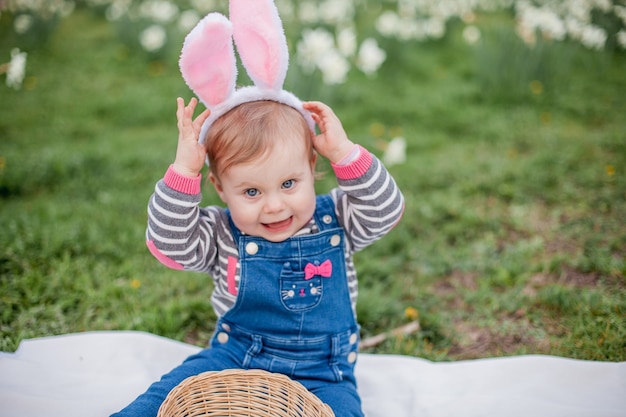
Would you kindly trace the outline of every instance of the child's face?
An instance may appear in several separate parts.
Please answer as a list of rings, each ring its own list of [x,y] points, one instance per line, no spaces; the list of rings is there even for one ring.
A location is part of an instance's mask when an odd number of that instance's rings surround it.
[[[220,197],[230,210],[233,221],[240,230],[249,235],[258,236],[270,241],[277,242],[283,241],[290,237],[305,225],[311,219],[315,208],[314,169],[306,152],[304,140],[292,140],[286,141],[278,140],[274,149],[266,155],[250,162],[234,165],[217,179],[214,175],[210,177]]]

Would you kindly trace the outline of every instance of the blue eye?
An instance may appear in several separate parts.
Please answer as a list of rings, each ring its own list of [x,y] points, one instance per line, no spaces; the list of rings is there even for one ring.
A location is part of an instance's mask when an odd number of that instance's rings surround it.
[[[249,189],[245,190],[245,194],[249,197],[254,197],[258,195],[259,193],[260,192],[256,189],[250,188],[252,189]]]
[[[288,189],[293,187],[295,183],[296,182],[292,179],[283,182],[282,187]]]

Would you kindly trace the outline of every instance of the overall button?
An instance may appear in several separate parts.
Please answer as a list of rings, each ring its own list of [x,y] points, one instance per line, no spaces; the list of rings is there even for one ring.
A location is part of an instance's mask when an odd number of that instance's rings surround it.
[[[334,235],[331,237],[330,244],[334,247],[335,247],[339,245],[341,241],[341,237],[338,235]]]
[[[352,352],[348,355],[348,357],[347,359],[349,363],[353,363],[356,362],[357,357],[357,353],[356,352]]]
[[[224,329],[226,332],[230,332],[231,331],[231,327],[227,324],[226,323],[222,323],[221,325],[222,329]]]
[[[330,224],[332,221],[332,217],[329,215],[324,215],[322,219],[322,221],[326,224]]]
[[[224,344],[228,342],[229,338],[229,336],[228,334],[224,332],[220,332],[217,336],[217,339],[220,344]]]
[[[259,249],[257,244],[253,242],[249,242],[246,246],[245,248],[246,252],[250,255],[254,255],[258,252],[258,248]]]
[[[352,346],[353,345],[356,343],[357,339],[357,335],[358,334],[354,333],[350,335],[349,342]]]

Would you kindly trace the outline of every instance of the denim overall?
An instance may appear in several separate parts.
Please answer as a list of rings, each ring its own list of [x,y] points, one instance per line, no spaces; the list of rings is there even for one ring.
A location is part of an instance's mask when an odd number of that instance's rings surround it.
[[[320,233],[292,237],[282,242],[274,243],[258,237],[243,235],[230,221],[240,258],[240,280],[236,303],[218,322],[210,347],[190,357],[182,364],[150,387],[148,391],[116,416],[139,416],[154,415],[167,393],[188,376],[207,371],[237,368],[248,369],[260,369],[284,374],[298,381],[332,408],[336,416],[363,416],[360,399],[357,393],[354,372],[359,339],[358,328],[352,309],[345,268],[344,233],[337,221],[331,197],[318,195],[314,217]]]

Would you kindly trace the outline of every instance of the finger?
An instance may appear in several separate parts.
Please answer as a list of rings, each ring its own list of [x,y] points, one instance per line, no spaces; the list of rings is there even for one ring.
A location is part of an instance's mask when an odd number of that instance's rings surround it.
[[[177,105],[177,109],[176,114],[178,119],[180,119],[183,113],[185,108],[184,101],[181,97],[179,97],[176,99]]]
[[[192,118],[197,104],[197,101],[194,96],[189,102],[189,103],[185,108],[185,116],[188,118]]]
[[[306,101],[308,102],[303,102],[303,107],[308,108],[310,108],[323,106],[325,105],[321,102],[319,101]]]
[[[315,113],[311,113],[311,116],[317,125],[321,127],[321,118]]]
[[[205,109],[201,114],[197,116],[193,123],[195,128],[201,128],[204,123],[210,115],[210,109]]]
[[[211,113],[211,110],[209,109],[205,109],[198,117],[199,121],[200,119],[203,124],[210,115]]]
[[[307,102],[303,103],[303,107],[311,112],[318,113],[316,114],[321,114],[329,111],[330,109],[328,106],[321,102],[317,101],[309,101],[311,102]]]
[[[177,98],[177,112],[176,110],[177,124],[177,125],[180,131],[183,125],[183,121],[185,113],[185,106],[184,101],[181,97]]]

